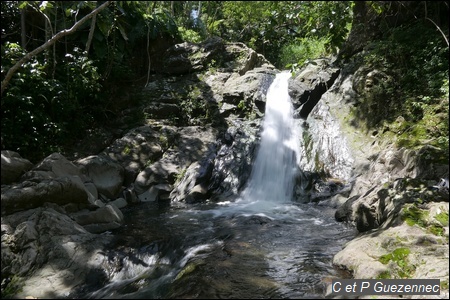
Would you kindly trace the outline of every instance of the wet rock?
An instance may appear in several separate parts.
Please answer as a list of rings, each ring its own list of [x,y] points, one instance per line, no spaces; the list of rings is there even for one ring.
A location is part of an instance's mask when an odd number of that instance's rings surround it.
[[[203,184],[198,184],[192,188],[189,192],[185,198],[186,203],[197,203],[206,200],[208,197],[208,192],[207,185]]]
[[[344,249],[336,254],[333,259],[333,264],[353,272],[353,277],[358,279],[371,278],[376,278],[383,274],[385,277],[394,278],[401,278],[401,272],[407,272],[409,277],[414,278],[432,278],[444,280],[448,280],[448,257],[449,253],[448,244],[444,239],[449,237],[437,235],[428,230],[424,227],[415,225],[409,225],[401,220],[396,222],[397,226],[387,226],[366,232],[349,242]],[[424,224],[434,224],[437,215],[448,213],[448,202],[435,202],[427,204],[424,208],[429,212],[427,218],[423,220]],[[400,248],[405,250],[407,253],[401,262],[381,260],[382,256],[392,255],[395,250]],[[402,219],[401,214],[395,217]],[[449,226],[441,223],[440,226]],[[441,232],[449,232],[444,230]]]

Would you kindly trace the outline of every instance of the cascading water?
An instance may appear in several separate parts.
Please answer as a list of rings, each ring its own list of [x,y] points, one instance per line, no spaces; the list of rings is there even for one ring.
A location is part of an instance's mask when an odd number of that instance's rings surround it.
[[[107,250],[109,263],[105,266],[105,275],[98,280],[98,285],[87,282],[73,298],[98,298],[161,299],[202,298],[206,299],[221,298],[252,299],[277,298],[322,298],[324,294],[324,279],[344,276],[331,265],[333,255],[339,251],[344,243],[354,236],[354,230],[334,221],[334,209],[314,204],[292,201],[296,172],[300,170],[300,127],[293,118],[293,108],[288,92],[289,72],[280,72],[267,92],[266,111],[262,125],[261,140],[249,180],[246,187],[237,199],[215,203],[208,202],[177,209],[151,202],[124,209],[126,225],[115,232],[118,242]]]
[[[286,71],[278,74],[269,89],[267,95],[265,114],[263,122],[263,130],[261,134],[261,141],[252,172],[247,187],[242,194],[242,198],[251,201],[275,202],[282,203],[291,201],[293,192],[295,175],[298,169],[299,157],[299,153],[298,130],[293,117],[293,106],[288,91],[288,80],[291,76],[290,72]]]

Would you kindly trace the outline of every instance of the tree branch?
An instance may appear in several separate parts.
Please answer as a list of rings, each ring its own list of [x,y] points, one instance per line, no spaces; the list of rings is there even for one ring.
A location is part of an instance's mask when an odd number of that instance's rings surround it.
[[[445,34],[441,29],[434,21],[427,17],[426,20],[427,20],[433,23],[438,30],[442,35],[447,45],[448,46],[449,46],[449,42]]]
[[[425,19],[429,21],[433,24],[435,25],[435,26],[439,31],[442,35],[447,45],[448,46],[449,46],[449,42],[446,36],[445,35],[445,34],[441,29],[433,20],[428,17],[427,9],[427,5],[425,0],[424,4],[425,6]]]

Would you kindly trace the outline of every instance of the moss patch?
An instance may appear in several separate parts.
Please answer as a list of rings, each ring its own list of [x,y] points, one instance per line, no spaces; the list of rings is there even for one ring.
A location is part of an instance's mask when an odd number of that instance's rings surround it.
[[[15,297],[13,296],[22,291],[23,285],[23,279],[18,276],[14,275],[11,277],[6,279],[6,280],[10,279],[9,283],[7,283],[6,287],[2,288],[1,298],[4,299],[11,299]],[[2,285],[3,287],[3,283],[2,281]]]
[[[409,226],[413,226],[416,224],[423,228],[427,227],[426,226],[426,219],[428,216],[429,212],[424,210],[420,209],[414,205],[410,205],[412,206],[405,207],[403,210],[402,220],[408,224]]]
[[[391,273],[389,271],[385,271],[381,273],[377,276],[376,280],[377,279],[391,279],[392,277],[391,278]]]
[[[392,260],[396,262],[397,262],[400,260],[402,260],[410,254],[410,250],[407,248],[397,248],[391,253],[384,255],[382,255],[379,259],[380,262],[384,264],[386,264],[390,261]]]
[[[444,212],[440,213],[433,217],[436,219],[436,220],[444,226],[448,226],[449,224],[449,214],[447,213]]]
[[[392,275],[397,278],[411,278],[416,268],[409,263],[408,257],[410,253],[410,249],[402,247],[404,248],[398,248],[389,254],[383,255],[379,258],[379,261],[384,264],[387,264],[391,261],[395,262],[398,268]],[[391,276],[390,272],[384,272],[378,276]],[[383,277],[386,278],[391,278],[389,277]],[[383,274],[388,273],[390,274]]]
[[[437,236],[442,236],[444,235],[444,231],[443,227],[435,225],[430,225],[427,229],[427,231]]]
[[[402,210],[402,220],[410,226],[417,225],[424,229],[428,232],[437,236],[444,236],[444,231],[443,227],[448,225],[448,213],[441,213],[433,217],[441,224],[431,224],[427,221],[429,216],[429,212],[425,210],[420,209],[414,205],[409,205]]]

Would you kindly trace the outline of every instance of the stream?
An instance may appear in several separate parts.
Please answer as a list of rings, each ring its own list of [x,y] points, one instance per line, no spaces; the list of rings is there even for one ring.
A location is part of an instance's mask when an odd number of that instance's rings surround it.
[[[235,198],[216,203],[208,201],[196,204],[174,203],[160,201],[143,203],[123,209],[126,225],[114,231],[114,240],[107,253],[108,260],[104,272],[92,273],[89,280],[77,296],[94,299],[136,299],[227,298],[244,299],[295,298],[314,299],[324,298],[326,291],[326,283],[337,278],[350,278],[348,274],[332,266],[332,258],[344,245],[356,235],[356,230],[351,226],[335,221],[333,208],[320,203],[304,203],[293,199],[294,177],[300,168],[299,139],[301,135],[292,116],[292,106],[287,90],[288,73],[283,72],[277,75],[268,92],[261,142],[249,180],[244,190]]]
[[[267,298],[323,298],[325,291],[325,281],[334,278],[350,278],[345,273],[336,269],[332,265],[333,255],[340,251],[345,242],[354,237],[355,233],[354,229],[334,220],[334,209],[316,204],[303,204],[287,203],[274,206],[255,214],[253,208],[236,210],[240,203],[204,204],[189,208],[174,208],[156,203],[149,203],[125,210],[127,226],[116,232],[115,250],[109,252],[112,261],[121,266],[111,272],[112,281],[100,289],[86,295],[87,298],[115,298],[132,299],[229,298],[244,299]]]

